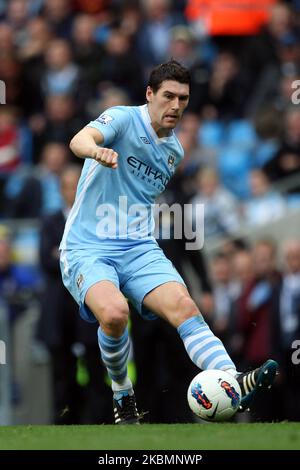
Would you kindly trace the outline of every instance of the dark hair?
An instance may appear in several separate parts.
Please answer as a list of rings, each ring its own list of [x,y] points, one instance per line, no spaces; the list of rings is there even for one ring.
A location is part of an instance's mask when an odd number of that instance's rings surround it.
[[[189,70],[176,61],[172,59],[170,61],[165,63],[161,64],[153,69],[150,75],[149,79],[148,86],[152,88],[153,92],[156,93],[162,84],[163,81],[168,80],[172,80],[181,83],[190,85],[191,80]]]

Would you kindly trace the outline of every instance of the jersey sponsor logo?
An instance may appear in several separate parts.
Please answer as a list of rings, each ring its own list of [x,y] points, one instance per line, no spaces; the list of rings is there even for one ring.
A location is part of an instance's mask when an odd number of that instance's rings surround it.
[[[150,141],[146,138],[148,137],[140,136],[140,138],[144,144],[150,144]]]
[[[130,156],[126,159],[128,163],[132,169],[132,172],[143,179],[147,179],[149,183],[151,183],[158,188],[158,184],[160,184],[162,190],[164,190],[170,179],[167,175],[165,175],[137,158],[134,156]]]
[[[103,125],[110,125],[111,121],[115,120],[114,119],[113,117],[107,114],[104,114],[100,115],[96,121]]]

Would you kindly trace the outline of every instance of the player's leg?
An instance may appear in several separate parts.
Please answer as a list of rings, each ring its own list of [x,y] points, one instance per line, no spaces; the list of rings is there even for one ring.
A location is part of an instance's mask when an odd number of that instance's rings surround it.
[[[119,422],[127,420],[131,410],[131,419],[137,421],[137,416],[132,385],[127,375],[127,363],[129,352],[129,341],[127,328],[128,316],[128,308],[126,300],[119,290],[119,279],[116,271],[109,259],[109,249],[104,250],[91,250],[83,252],[83,250],[67,250],[62,252],[60,257],[63,281],[65,286],[79,305],[80,316],[85,320],[91,322],[99,321],[98,340],[102,358],[112,382],[112,387],[114,394],[115,421]]]
[[[113,390],[133,388],[127,377],[127,361],[129,353],[129,340],[127,327],[129,311],[127,303],[125,298],[113,283],[109,281],[100,281],[89,288],[85,296],[85,304],[93,314],[99,322],[98,337],[98,341],[103,361],[112,380]]]
[[[149,319],[153,318],[153,314],[160,316],[176,327],[179,334],[192,361],[201,369],[222,369],[237,377],[241,387],[243,396],[241,406],[248,407],[258,390],[269,387],[273,382],[278,366],[275,361],[269,361],[257,370],[244,374],[237,375],[236,368],[220,340],[215,336],[206,323],[198,308],[191,298],[180,275],[155,242],[137,244],[133,249],[126,253],[127,260],[125,273],[119,270],[123,283],[122,291],[133,303],[142,316]]]
[[[113,283],[109,281],[100,281],[91,286],[87,291],[85,297],[85,304],[97,319],[99,323],[98,336],[98,341],[102,359],[107,369],[108,374],[112,381],[114,413],[116,424],[122,424],[137,423],[139,418],[136,406],[132,384],[127,374],[127,364],[130,347],[130,343],[127,326],[129,311],[126,299]]]
[[[197,306],[191,298],[185,286],[177,282],[168,282],[157,287],[147,294],[144,299],[144,306],[169,322],[177,329],[183,341],[188,354],[193,362],[202,370],[209,369],[219,369],[227,371],[236,377],[241,387],[242,395],[241,410],[248,408],[259,389],[270,388],[273,383],[278,367],[277,363],[271,359],[257,369],[246,373],[238,374],[234,364],[227,353],[223,344],[212,332],[199,311]]]
[[[223,344],[213,333],[208,326],[195,303],[190,296],[185,286],[177,282],[168,282],[159,286],[146,295],[143,302],[144,306],[166,320],[177,329],[182,339],[188,354],[193,362],[201,369],[218,369],[225,370],[233,375],[236,375],[236,369],[234,364],[227,353]]]

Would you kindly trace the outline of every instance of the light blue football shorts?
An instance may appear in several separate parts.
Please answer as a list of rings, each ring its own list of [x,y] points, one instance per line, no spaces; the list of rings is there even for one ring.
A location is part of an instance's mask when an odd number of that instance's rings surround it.
[[[103,280],[110,281],[128,298],[137,310],[144,318],[150,320],[158,317],[143,306],[143,300],[146,295],[155,288],[167,282],[176,281],[185,285],[183,280],[171,262],[166,257],[155,240],[135,241],[121,240],[107,241],[99,241],[99,247],[86,249],[66,250],[61,251],[60,263],[63,281],[65,286],[79,305],[80,316],[86,321],[95,322],[95,317],[85,303],[85,297],[89,288],[96,283]]]

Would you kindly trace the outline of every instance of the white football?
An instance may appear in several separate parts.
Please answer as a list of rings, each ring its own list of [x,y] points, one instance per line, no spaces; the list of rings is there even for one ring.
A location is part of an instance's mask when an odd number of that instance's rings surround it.
[[[229,419],[235,414],[239,407],[241,399],[241,390],[237,381],[233,376],[226,372],[221,370],[205,370],[194,377],[189,386],[187,396],[189,405],[192,411],[199,417],[204,420],[214,422],[230,420]]]

